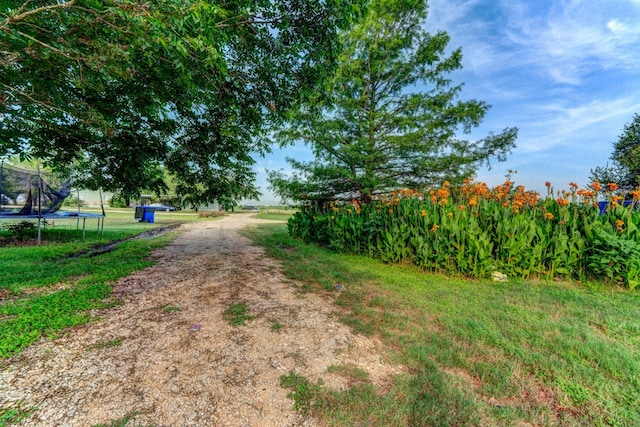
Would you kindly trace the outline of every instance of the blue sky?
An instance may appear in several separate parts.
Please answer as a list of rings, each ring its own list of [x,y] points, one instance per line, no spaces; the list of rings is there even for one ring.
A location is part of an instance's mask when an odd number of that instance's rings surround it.
[[[494,186],[502,182],[508,169],[516,170],[515,182],[545,194],[544,182],[550,181],[556,189],[567,188],[570,181],[587,186],[591,169],[606,164],[612,151],[612,145],[635,113],[640,113],[640,0],[430,0],[427,28],[430,32],[444,29],[451,37],[450,48],[462,47],[464,68],[451,76],[455,82],[465,82],[461,99],[478,99],[492,105],[482,124],[467,139],[481,138],[491,131],[498,132],[507,127],[519,127],[517,146],[506,162],[493,164],[493,170],[481,170],[476,177]],[[303,160],[310,157],[309,151],[301,146],[278,150],[258,161],[255,168],[263,196],[260,203],[269,204],[278,200],[267,191],[265,169],[289,169],[283,157],[288,156]]]

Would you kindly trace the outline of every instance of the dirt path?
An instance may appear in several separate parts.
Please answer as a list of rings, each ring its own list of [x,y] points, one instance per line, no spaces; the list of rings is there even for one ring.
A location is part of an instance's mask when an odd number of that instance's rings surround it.
[[[354,335],[336,320],[330,297],[296,293],[294,284],[281,274],[279,265],[237,232],[240,228],[260,222],[250,214],[237,214],[218,221],[187,224],[185,232],[171,244],[155,253],[159,264],[121,280],[113,291],[125,304],[98,313],[102,320],[74,330],[56,341],[42,341],[12,359],[0,374],[0,408],[21,402],[24,407],[36,406],[37,410],[20,426],[90,426],[122,418],[137,411],[127,426],[315,426],[316,422],[293,411],[292,403],[279,383],[279,377],[293,370],[313,380],[321,377],[329,387],[342,388],[346,380],[325,372],[330,365],[353,364],[367,371],[375,383],[383,383],[396,370],[381,360],[376,340]],[[255,318],[243,326],[231,327],[221,313],[231,305],[243,302]],[[273,324],[283,325],[279,332],[274,330]]]

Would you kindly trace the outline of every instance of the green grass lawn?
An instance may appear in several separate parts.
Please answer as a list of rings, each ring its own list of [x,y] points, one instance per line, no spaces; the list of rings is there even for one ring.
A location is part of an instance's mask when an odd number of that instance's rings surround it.
[[[640,294],[591,284],[536,282],[517,280],[501,283],[424,273],[411,266],[391,266],[363,257],[336,254],[292,239],[288,236],[284,225],[267,225],[245,231],[256,242],[267,247],[268,253],[282,261],[287,275],[302,282],[302,291],[331,293],[342,310],[342,321],[351,326],[356,333],[380,336],[384,340],[390,360],[406,367],[408,372],[397,377],[390,390],[379,390],[365,381],[357,380],[349,391],[336,392],[297,377],[295,371],[283,378],[283,385],[290,388],[296,407],[311,410],[327,424],[335,426],[375,425],[449,426],[472,425],[566,425],[570,426],[637,425],[640,415]],[[332,289],[337,284],[344,285],[344,291],[337,292]]]

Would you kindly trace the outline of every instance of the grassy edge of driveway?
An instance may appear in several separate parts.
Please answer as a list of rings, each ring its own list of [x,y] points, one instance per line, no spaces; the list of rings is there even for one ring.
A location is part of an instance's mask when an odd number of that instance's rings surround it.
[[[296,408],[313,413],[329,426],[374,425],[634,425],[640,417],[640,312],[640,294],[593,284],[523,281],[519,280],[502,283],[425,273],[411,266],[390,266],[368,258],[338,254],[289,238],[284,225],[262,225],[242,232],[282,262],[285,274],[300,283],[299,291],[325,294],[341,308],[341,320],[352,327],[355,333],[380,336],[386,345],[386,353],[390,360],[407,367],[407,372],[395,378],[389,390],[377,390],[363,373],[351,367],[331,367],[351,380],[352,388],[341,392],[311,383],[298,373],[292,372],[282,378],[282,385],[288,388]],[[345,289],[341,292],[333,290],[338,283]]]

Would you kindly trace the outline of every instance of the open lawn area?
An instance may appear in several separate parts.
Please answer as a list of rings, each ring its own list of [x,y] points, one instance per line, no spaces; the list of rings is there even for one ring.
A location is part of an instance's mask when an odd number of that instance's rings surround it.
[[[640,293],[589,284],[514,280],[503,283],[424,273],[411,266],[391,266],[364,257],[336,254],[289,238],[285,226],[266,225],[244,232],[284,264],[285,274],[303,283],[299,291],[330,295],[343,310],[341,319],[358,333],[379,336],[383,341],[389,358],[405,368],[405,373],[396,378],[389,390],[375,389],[361,372],[339,366],[352,381],[352,388],[342,392],[332,391],[292,373],[281,380],[289,388],[297,406],[313,413],[329,425],[412,425],[417,426],[452,425],[637,425],[640,413]],[[343,287],[342,291],[334,290],[337,283]]]

